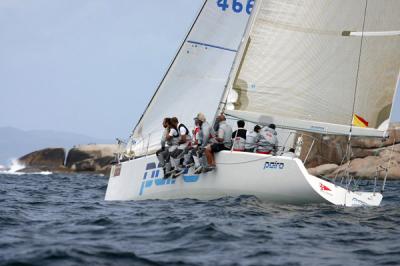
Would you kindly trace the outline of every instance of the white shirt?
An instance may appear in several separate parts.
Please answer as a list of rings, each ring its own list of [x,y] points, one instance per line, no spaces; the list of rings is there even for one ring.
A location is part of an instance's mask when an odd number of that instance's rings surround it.
[[[172,139],[171,139],[167,142],[169,147],[169,151],[171,152],[173,151],[177,148],[179,140],[179,135],[176,129],[172,128],[171,128],[168,135],[172,137]]]
[[[257,146],[255,145],[257,137],[259,133],[255,132],[256,131],[252,131],[247,134],[246,139],[245,149],[253,149]]]
[[[184,143],[179,144],[178,149],[186,149],[191,141],[191,137],[187,132],[185,128],[185,127],[181,126],[183,127],[178,127],[179,129],[180,136],[186,136],[186,142]]]
[[[224,139],[223,140],[223,144],[224,142],[225,147],[230,149],[232,144],[232,130],[231,126],[226,123],[226,121],[221,121],[219,124],[218,134],[218,138]]]
[[[206,122],[203,122],[199,132],[201,147],[203,147],[204,148],[208,143],[210,139],[210,136],[212,131],[210,126],[208,122],[204,121]]]

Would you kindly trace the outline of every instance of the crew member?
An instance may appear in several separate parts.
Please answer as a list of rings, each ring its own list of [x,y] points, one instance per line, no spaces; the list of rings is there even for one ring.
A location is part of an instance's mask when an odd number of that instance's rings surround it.
[[[172,167],[171,158],[172,155],[174,154],[178,147],[179,141],[179,137],[180,137],[177,129],[176,124],[172,123],[172,119],[170,119],[169,122],[168,129],[168,133],[166,136],[166,143],[168,147],[168,152],[170,156],[169,160],[166,164],[164,173],[164,177],[167,178],[171,175],[174,170]]]
[[[194,161],[198,160],[199,164],[195,169],[195,174],[201,173],[203,169],[206,169],[206,161],[204,160],[204,156],[203,156],[205,149],[209,142],[213,142],[214,140],[215,133],[208,122],[207,123],[206,118],[203,113],[198,113],[195,119],[197,120],[199,128],[200,128],[198,135],[198,145],[196,153],[193,156]]]
[[[248,132],[248,133],[246,137],[245,151],[248,152],[254,152],[256,147],[256,141],[259,135],[261,128],[259,125],[256,125],[253,130],[254,131]]]
[[[161,137],[161,142],[160,140],[161,147],[160,149],[156,151],[156,155],[159,161],[159,165],[164,169],[164,174],[166,173],[165,170],[165,165],[169,160],[169,152],[167,148],[166,150],[166,137],[169,133],[169,130],[170,118],[167,117],[163,119],[163,121],[162,125],[164,129],[163,133]]]
[[[184,124],[180,123],[176,117],[172,117],[171,120],[172,125],[177,129],[179,136],[178,145],[177,149],[173,152],[171,154],[171,158],[172,156],[174,162],[173,165],[175,169],[174,177],[178,176],[183,173],[182,164],[184,160],[184,155],[188,152],[188,148],[191,143],[191,138],[190,133],[186,126]]]
[[[215,169],[216,166],[214,154],[223,150],[230,150],[232,146],[232,130],[231,126],[226,123],[226,119],[224,115],[222,114],[218,116],[216,121],[219,123],[218,132],[216,139],[216,143],[211,144],[206,147],[205,153],[207,158],[208,168],[210,170]]]
[[[198,149],[200,142],[200,123],[198,119],[194,118],[195,127],[192,131],[192,141],[188,148],[188,152],[184,156],[184,161],[183,165],[186,169],[187,168],[191,167],[194,163],[195,169],[200,166],[200,163],[197,155]]]
[[[243,127],[245,126],[245,122],[242,120],[238,120],[237,123],[238,129],[236,130],[232,133],[233,145],[233,151],[245,151],[245,149],[247,130]]]
[[[260,131],[260,133],[258,137],[257,136],[256,145],[257,145],[256,150],[257,153],[266,154],[275,154],[277,150],[278,144],[278,142],[276,128],[275,124],[271,124],[268,126],[264,126]]]

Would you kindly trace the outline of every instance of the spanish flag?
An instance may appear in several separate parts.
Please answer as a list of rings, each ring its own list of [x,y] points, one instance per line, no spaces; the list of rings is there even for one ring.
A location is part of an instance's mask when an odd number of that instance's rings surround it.
[[[368,121],[367,121],[363,118],[355,114],[353,114],[353,126],[364,127],[368,127]]]

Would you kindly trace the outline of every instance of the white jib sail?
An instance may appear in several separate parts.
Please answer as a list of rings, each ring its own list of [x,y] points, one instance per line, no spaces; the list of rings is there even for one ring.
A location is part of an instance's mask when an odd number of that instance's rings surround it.
[[[248,43],[232,91],[236,96],[235,111],[226,112],[240,118],[256,118],[263,113],[274,121],[293,128],[336,134],[348,134],[354,113],[368,122],[368,129],[353,127],[353,135],[380,135],[376,128],[389,117],[400,69],[400,0],[333,0],[329,1],[313,0],[263,0],[248,39]]]
[[[243,37],[250,13],[254,4],[254,0],[226,1],[206,0],[203,5],[185,40],[144,113],[135,128],[132,137],[136,140],[136,144],[132,148],[136,155],[142,155],[154,152],[159,147],[162,131],[162,121],[164,117],[178,117],[179,121],[191,126],[197,113],[203,112],[208,120],[213,119],[226,85],[233,62]]]

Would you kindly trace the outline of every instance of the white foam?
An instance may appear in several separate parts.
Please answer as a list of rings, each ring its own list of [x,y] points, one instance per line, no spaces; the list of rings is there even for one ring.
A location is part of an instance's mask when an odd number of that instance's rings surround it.
[[[12,159],[11,164],[8,171],[6,172],[11,173],[16,173],[20,170],[24,169],[25,167],[25,165],[20,162],[20,161],[16,159]]]
[[[25,167],[26,166],[16,159],[12,159],[11,161],[11,165],[9,167],[5,167],[1,165],[0,166],[0,173],[6,174],[19,175],[29,174],[40,175],[49,175],[53,174],[53,173],[49,171],[34,172],[26,173],[19,170],[21,170],[25,168]]]
[[[42,171],[40,172],[26,173],[23,174],[27,174],[42,175],[49,175],[54,174],[52,172],[48,171]]]
[[[10,166],[6,167],[1,165],[0,168],[0,173],[7,174],[20,175],[24,173],[22,173],[17,171],[23,169],[25,166],[22,164],[16,159],[12,159],[11,162]]]

